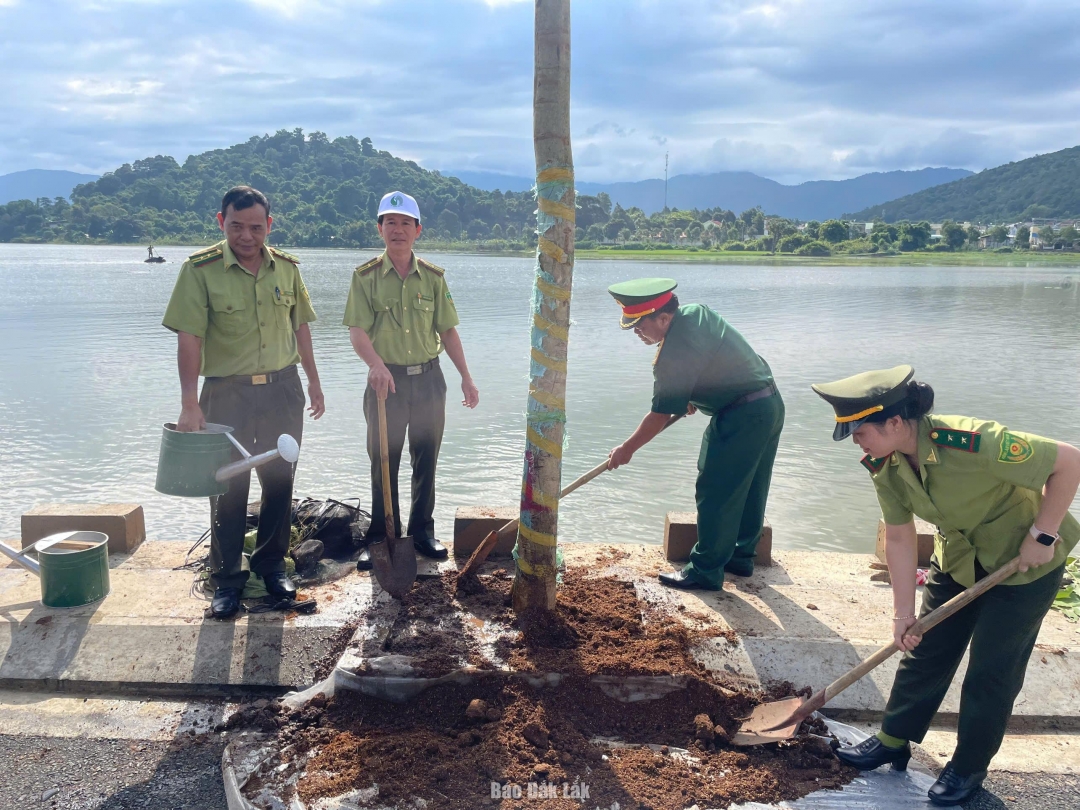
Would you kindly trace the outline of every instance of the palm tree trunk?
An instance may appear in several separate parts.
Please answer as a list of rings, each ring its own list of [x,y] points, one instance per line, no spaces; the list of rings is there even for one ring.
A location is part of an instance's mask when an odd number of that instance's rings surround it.
[[[570,0],[535,0],[534,147],[536,161],[537,231],[539,237],[533,301],[532,343],[526,443],[517,547],[517,567],[513,590],[513,607],[519,612],[527,608],[553,609],[555,605],[557,524],[565,418],[566,363],[574,253],[575,199],[569,117],[570,65]]]

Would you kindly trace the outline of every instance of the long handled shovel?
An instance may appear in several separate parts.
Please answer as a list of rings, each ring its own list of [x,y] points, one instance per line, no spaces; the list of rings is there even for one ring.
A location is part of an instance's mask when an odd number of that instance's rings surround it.
[[[417,569],[416,557],[411,537],[397,538],[395,530],[389,461],[388,440],[385,406],[385,399],[380,397],[378,401],[378,411],[381,469],[385,525],[385,539],[372,542],[369,546],[373,572],[379,585],[394,597],[399,598],[409,591],[416,579]]]
[[[486,559],[501,538],[507,537],[516,531],[519,522],[515,519],[508,522],[498,529],[489,533],[482,541],[470,557],[465,566],[460,570],[456,581],[460,583],[475,572]],[[607,470],[609,462],[605,460],[564,488],[559,495],[561,499],[595,478]],[[662,430],[666,429],[687,414],[678,414],[670,417]]]
[[[800,724],[814,712],[823,707],[840,693],[899,651],[894,642],[881,649],[804,702],[799,697],[759,704],[731,741],[738,745],[756,745],[789,738],[795,735]],[[922,618],[909,629],[908,634],[920,636],[976,599],[981,595],[1018,571],[1021,560],[1017,557]]]

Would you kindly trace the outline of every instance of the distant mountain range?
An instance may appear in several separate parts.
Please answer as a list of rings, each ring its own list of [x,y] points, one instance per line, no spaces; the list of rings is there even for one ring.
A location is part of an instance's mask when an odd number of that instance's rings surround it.
[[[1061,218],[1080,217],[1080,145],[989,169],[966,178],[861,209],[851,208],[853,218],[868,221],[878,217],[890,222],[901,220],[941,222],[946,219],[962,222],[997,223],[1015,222],[1032,218]]]
[[[749,172],[675,175],[668,182],[668,204],[670,208],[689,209],[726,208],[737,213],[759,205],[766,213],[803,220],[823,220],[841,216],[844,212],[862,209],[970,176],[972,172],[963,169],[943,168],[925,168],[920,170],[873,173],[842,181],[809,181],[798,185],[788,186]],[[664,182],[658,178],[635,182],[601,183],[577,182],[578,193],[593,195],[603,191],[624,208],[639,207],[648,214],[662,210],[664,203]],[[443,175],[456,177],[465,183],[484,190],[525,191],[532,187],[533,179],[489,172],[443,171]]]
[[[34,200],[43,197],[51,199],[58,197],[68,197],[76,185],[97,180],[99,176],[68,171],[56,170],[31,169],[0,175],[0,205],[16,200],[27,199]]]

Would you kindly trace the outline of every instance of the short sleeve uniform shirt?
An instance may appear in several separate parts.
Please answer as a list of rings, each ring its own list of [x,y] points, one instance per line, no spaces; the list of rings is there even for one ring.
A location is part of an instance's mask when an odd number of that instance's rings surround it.
[[[202,375],[208,377],[257,374],[276,371],[299,362],[295,332],[302,324],[315,321],[316,317],[295,258],[275,248],[264,247],[262,263],[257,277],[239,263],[225,240],[193,255],[182,265],[162,323],[173,332],[186,332],[202,339]]]
[[[761,389],[773,382],[771,370],[767,363],[755,353],[742,335],[716,312],[704,305],[692,304],[679,307],[658,352],[654,365],[654,388],[652,412],[672,415],[685,413],[691,404],[707,415],[715,414],[745,395]]]
[[[345,326],[363,329],[370,339],[377,354],[386,364],[407,366],[425,363],[437,357],[443,349],[440,334],[459,325],[457,310],[445,279],[443,269],[413,255],[409,272],[403,280],[385,253],[356,268],[353,274],[343,321]]]
[[[898,452],[885,459],[863,459],[871,473],[885,523],[903,526],[915,515],[938,526],[934,557],[939,568],[967,588],[975,583],[975,560],[990,573],[1016,557],[1042,503],[1042,490],[1053,469],[1057,456],[1057,442],[1036,435],[1013,431],[995,422],[966,417],[930,414],[921,420],[918,442],[919,475]],[[1068,513],[1059,530],[1062,539],[1051,563],[1010,577],[1006,584],[1029,583],[1061,564],[1080,539],[1080,523]]]

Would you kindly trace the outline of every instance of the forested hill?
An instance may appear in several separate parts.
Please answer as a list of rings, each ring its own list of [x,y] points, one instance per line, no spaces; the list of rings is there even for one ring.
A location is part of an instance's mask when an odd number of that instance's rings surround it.
[[[1074,217],[1080,215],[1080,146],[1003,165],[950,183],[933,187],[883,204],[870,207],[853,214],[846,214],[843,218],[870,221],[879,218],[891,223],[902,220],[940,222],[945,220],[968,221],[987,224],[1016,222],[1033,218]]]
[[[444,233],[458,239],[463,231],[489,237],[497,224],[500,234],[517,235],[535,226],[533,194],[481,191],[375,148],[369,138],[342,137],[331,141],[322,133],[297,129],[251,139],[238,145],[189,157],[182,166],[169,156],[152,157],[127,164],[93,182],[75,187],[69,203],[63,198],[13,202],[0,207],[0,241],[129,242],[169,241],[202,244],[221,238],[214,216],[224,192],[234,185],[249,184],[267,193],[272,205],[274,244],[306,246],[381,246],[374,224],[379,199],[390,190],[400,189],[417,197],[426,230],[434,237]]]

